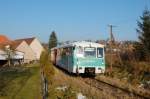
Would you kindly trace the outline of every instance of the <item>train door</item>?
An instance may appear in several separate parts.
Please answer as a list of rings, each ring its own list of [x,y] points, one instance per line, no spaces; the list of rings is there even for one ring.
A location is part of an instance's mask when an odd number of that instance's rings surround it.
[[[67,53],[67,57],[68,55],[67,60],[67,67],[69,72],[71,72],[73,69],[73,51],[72,47],[69,47]]]

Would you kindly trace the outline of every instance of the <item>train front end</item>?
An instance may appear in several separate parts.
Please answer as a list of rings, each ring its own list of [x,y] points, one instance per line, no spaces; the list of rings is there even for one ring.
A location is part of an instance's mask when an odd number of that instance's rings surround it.
[[[76,73],[82,74],[86,73],[84,74],[97,74],[104,73],[105,71],[105,62],[104,51],[104,47],[100,46],[102,47],[98,46],[100,44],[97,44],[97,46],[92,46],[92,43],[90,46],[76,47],[75,56],[76,69]]]

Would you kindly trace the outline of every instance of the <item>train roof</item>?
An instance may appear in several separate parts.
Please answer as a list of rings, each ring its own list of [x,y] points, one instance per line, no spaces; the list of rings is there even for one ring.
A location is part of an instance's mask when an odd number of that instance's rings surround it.
[[[104,45],[102,44],[101,44],[93,42],[81,41],[76,41],[78,42],[69,43],[71,44],[66,44],[52,48],[51,50],[59,48],[72,47],[76,46],[89,47],[102,47],[103,49]]]

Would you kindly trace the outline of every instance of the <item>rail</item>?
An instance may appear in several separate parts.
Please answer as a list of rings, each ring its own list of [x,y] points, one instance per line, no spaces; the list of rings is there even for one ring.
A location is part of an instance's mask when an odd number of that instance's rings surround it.
[[[127,89],[119,87],[120,86],[113,85],[109,83],[105,82],[95,78],[82,78],[83,81],[87,84],[88,84],[93,87],[97,88],[99,90],[104,91],[105,90],[107,92],[111,92],[115,94],[116,96],[117,94],[116,93],[120,94],[118,95],[126,96],[128,95],[130,97],[140,99],[150,99],[150,96],[148,95],[145,96],[141,94],[134,91],[131,91]],[[116,97],[118,97],[117,95]]]

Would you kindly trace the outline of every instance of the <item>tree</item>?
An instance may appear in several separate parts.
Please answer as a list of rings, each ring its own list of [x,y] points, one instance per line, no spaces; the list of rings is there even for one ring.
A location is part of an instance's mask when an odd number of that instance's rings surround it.
[[[140,44],[139,43],[140,46],[138,47],[141,47],[140,50],[142,48],[143,51],[141,51],[144,55],[144,57],[143,58],[147,60],[150,60],[150,11],[146,9],[147,10],[144,10],[143,14],[140,18],[141,20],[137,22],[138,27],[137,32],[139,34],[139,38]],[[140,48],[136,48],[138,49]]]
[[[53,30],[52,32],[49,39],[49,52],[50,50],[50,49],[57,46],[57,39],[56,34]]]
[[[50,61],[49,54],[47,50],[46,50],[44,51],[43,51],[40,57],[40,64],[42,71],[44,75],[44,77],[45,77],[50,81],[51,81],[54,74],[55,73],[54,68],[51,62]]]
[[[7,58],[8,64],[8,66],[11,66],[12,65],[12,61],[15,54],[15,51],[11,49],[10,45],[6,45],[8,46],[5,46],[5,50]]]
[[[50,61],[49,52],[46,50],[44,50],[41,55],[40,58],[41,73],[42,78],[43,92],[43,96],[44,94],[43,98],[46,99],[47,99],[48,95],[48,91],[49,87],[48,85],[50,84],[51,86],[53,78],[53,77],[55,73],[52,63]]]

